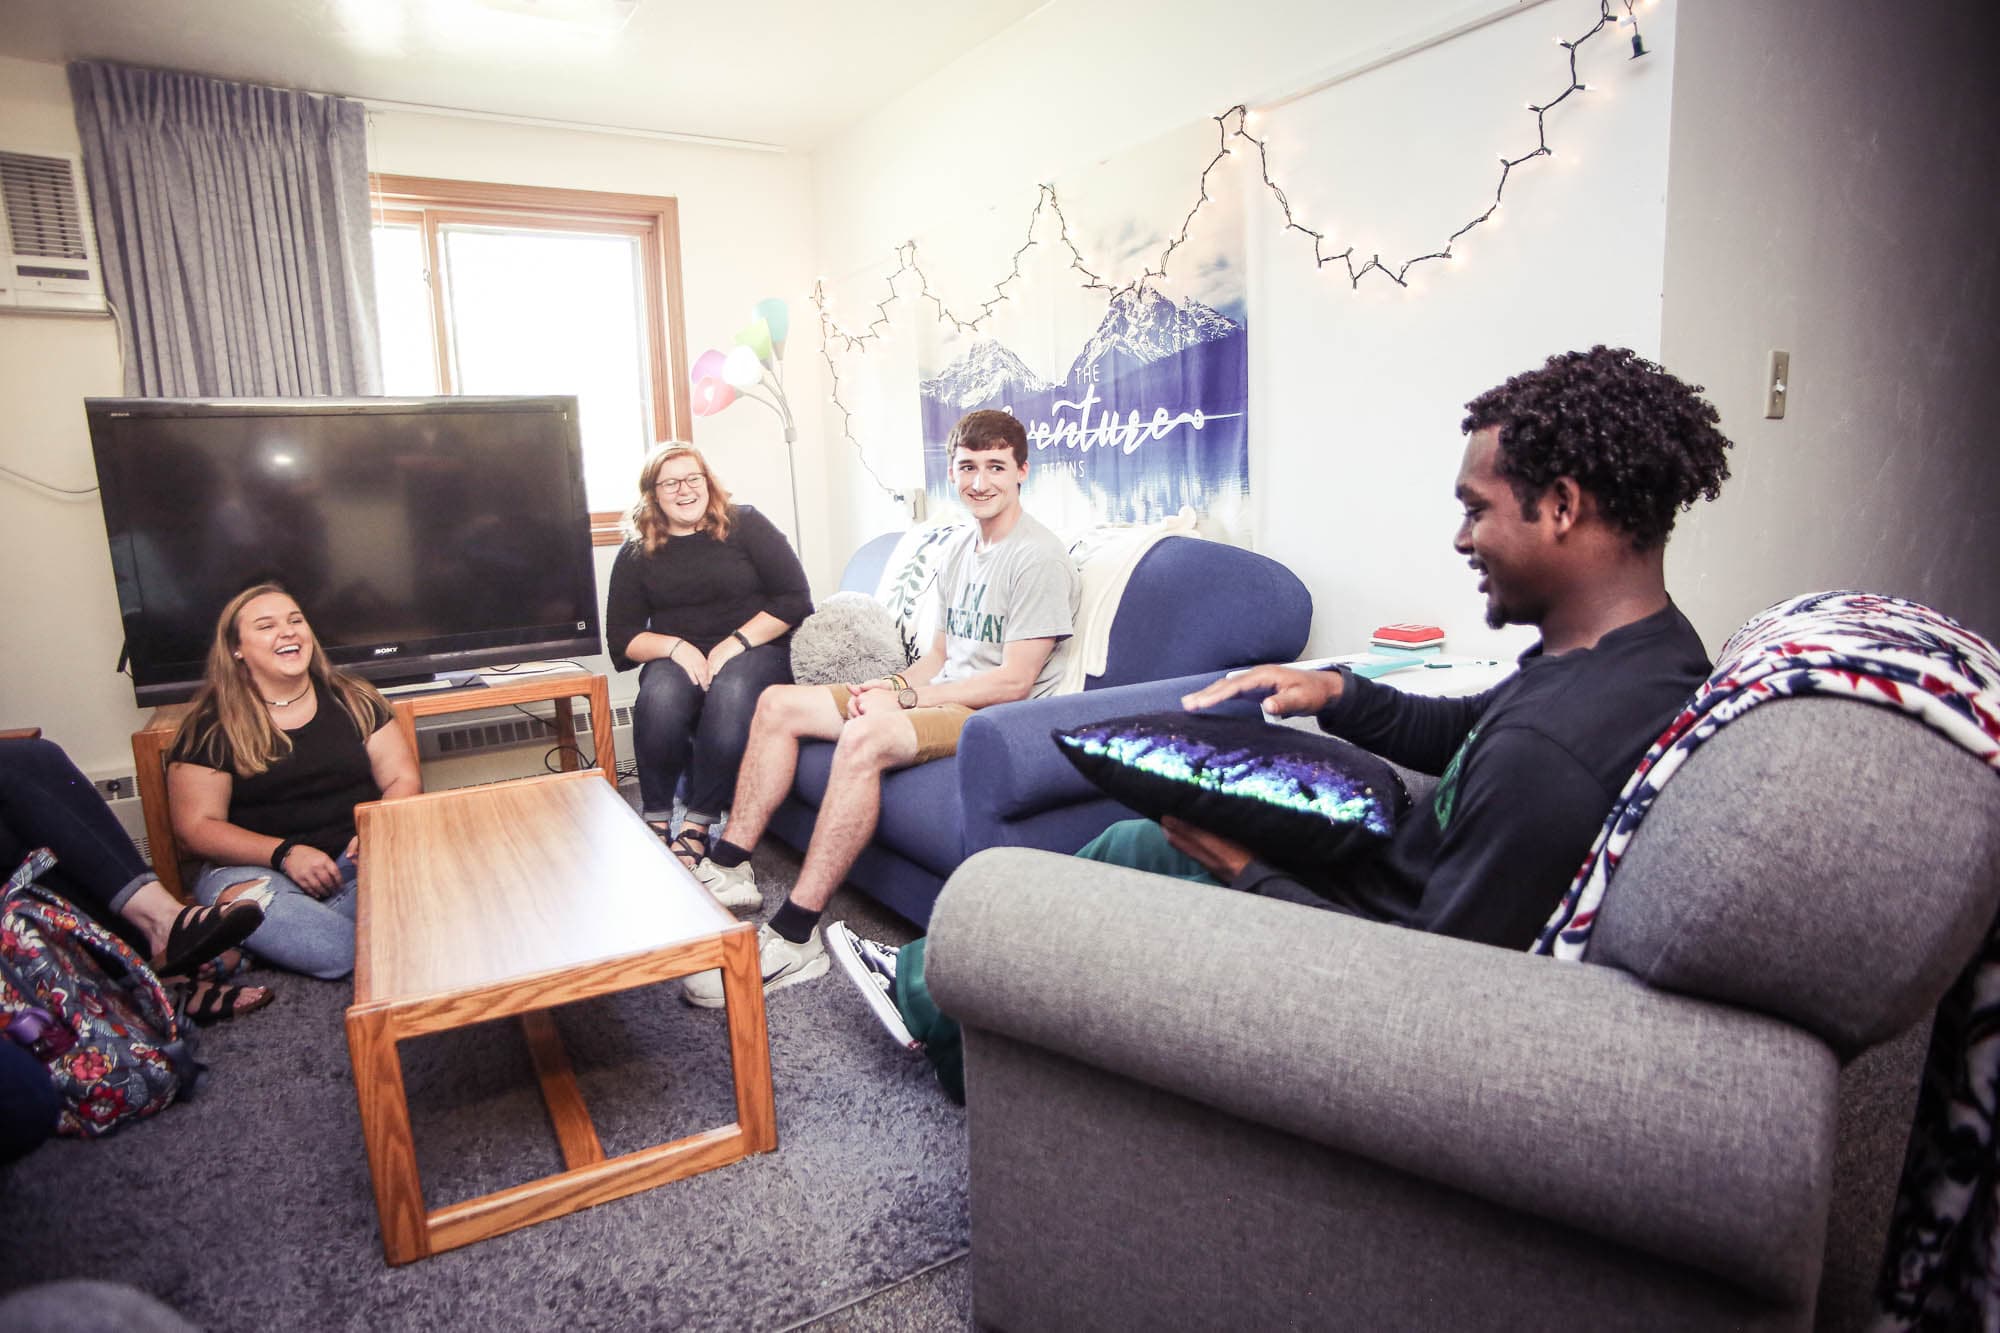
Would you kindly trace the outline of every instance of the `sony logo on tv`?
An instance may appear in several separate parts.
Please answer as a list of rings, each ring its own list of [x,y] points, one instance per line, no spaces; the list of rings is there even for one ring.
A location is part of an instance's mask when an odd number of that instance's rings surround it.
[[[400,645],[388,645],[374,648],[372,652],[372,656],[379,658],[397,654],[400,650]]]

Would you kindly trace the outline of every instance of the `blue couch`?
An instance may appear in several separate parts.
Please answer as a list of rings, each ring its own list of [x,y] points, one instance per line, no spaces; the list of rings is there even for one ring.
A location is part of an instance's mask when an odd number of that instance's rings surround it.
[[[891,774],[884,784],[882,817],[875,838],[854,866],[847,881],[913,922],[924,926],[944,881],[966,857],[989,847],[1016,846],[1068,853],[1133,811],[1102,796],[1076,773],[1050,740],[1050,730],[1119,715],[1178,707],[1179,696],[1230,668],[1299,657],[1313,619],[1311,596],[1298,578],[1278,562],[1235,546],[1175,535],[1156,543],[1136,565],[1112,623],[1105,673],[1087,680],[1083,692],[990,707],[968,720],[956,757]],[[797,849],[807,846],[828,780],[833,745],[811,741],[802,748],[793,792],[771,821],[770,831]],[[844,570],[842,588],[872,593],[898,536],[889,533],[862,546]]]

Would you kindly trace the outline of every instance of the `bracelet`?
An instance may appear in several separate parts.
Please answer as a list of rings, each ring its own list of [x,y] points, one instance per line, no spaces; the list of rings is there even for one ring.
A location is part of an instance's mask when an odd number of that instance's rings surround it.
[[[893,684],[899,692],[910,688],[909,681],[900,673],[891,673],[883,678]]]
[[[739,628],[738,630],[732,631],[731,636],[739,642],[745,650],[749,650],[755,646]]]
[[[272,854],[269,862],[271,869],[283,874],[283,863],[288,853],[302,844],[302,840],[297,838],[287,838],[280,842]]]
[[[662,656],[666,657],[671,657],[672,655],[685,640],[679,637],[673,637],[671,645]]]

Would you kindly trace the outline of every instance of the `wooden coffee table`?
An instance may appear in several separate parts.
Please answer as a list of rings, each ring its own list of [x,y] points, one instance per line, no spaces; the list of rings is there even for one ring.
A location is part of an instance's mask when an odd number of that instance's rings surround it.
[[[345,1021],[387,1262],[402,1264],[775,1149],[775,1121],[755,929],[716,904],[599,773],[582,771],[358,806],[361,858],[354,1002]],[[606,1159],[549,1012],[553,1006],[664,981],[711,968],[723,969],[737,1121],[665,1144]],[[397,1046],[404,1039],[511,1015],[519,1015],[567,1170],[437,1210],[425,1209]]]

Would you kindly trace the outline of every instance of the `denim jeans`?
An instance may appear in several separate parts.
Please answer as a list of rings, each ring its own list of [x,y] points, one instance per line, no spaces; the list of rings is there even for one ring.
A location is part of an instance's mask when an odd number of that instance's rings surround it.
[[[0,1165],[18,1159],[53,1135],[63,1103],[53,1084],[49,1066],[10,1039],[0,1035]]]
[[[0,879],[12,872],[33,848],[48,847],[58,864],[42,881],[132,943],[143,956],[149,952],[141,933],[117,913],[138,889],[155,878],[152,871],[94,787],[55,743],[42,739],[0,739]]]
[[[195,899],[203,905],[213,905],[228,887],[251,879],[268,878],[273,901],[265,908],[264,922],[247,938],[245,946],[267,963],[295,972],[331,980],[345,977],[353,971],[355,956],[354,922],[356,913],[358,865],[352,857],[341,857],[336,863],[341,876],[340,888],[327,899],[316,899],[288,877],[265,866],[205,866],[192,888]]]
[[[758,697],[768,686],[792,682],[788,637],[750,649],[726,662],[705,693],[678,665],[664,658],[645,663],[641,668],[639,694],[633,705],[634,739],[644,818],[662,824],[671,818],[676,790],[684,773],[688,780],[686,810],[715,819],[729,806]]]

